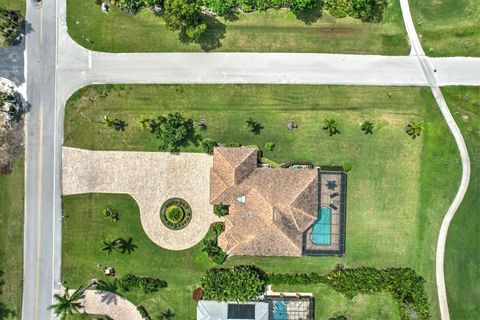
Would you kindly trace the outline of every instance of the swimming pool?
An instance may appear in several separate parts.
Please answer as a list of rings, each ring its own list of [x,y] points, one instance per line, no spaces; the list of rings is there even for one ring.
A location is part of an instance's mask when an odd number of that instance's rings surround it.
[[[284,320],[288,319],[287,306],[287,305],[289,302],[290,301],[282,300],[277,300],[272,304],[274,304],[273,313],[272,311],[273,319],[276,320]]]
[[[331,245],[331,208],[327,207],[321,207],[319,211],[317,220],[314,224],[312,229],[311,238],[311,242],[316,245]]]

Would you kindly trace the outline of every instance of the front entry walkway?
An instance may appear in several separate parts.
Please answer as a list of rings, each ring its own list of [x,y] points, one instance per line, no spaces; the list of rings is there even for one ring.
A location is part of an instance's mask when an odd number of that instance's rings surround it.
[[[92,151],[67,147],[63,147],[62,152],[63,165],[62,178],[63,195],[68,195],[86,193],[125,193],[131,195],[136,201],[139,207],[143,228],[150,239],[163,248],[173,250],[181,250],[190,248],[201,241],[208,231],[210,224],[219,220],[213,213],[213,209],[209,202],[210,170],[213,164],[212,156],[201,153],[186,153],[174,154],[163,152]],[[183,230],[170,230],[163,225],[160,219],[160,209],[164,201],[173,197],[178,197],[187,201],[192,208],[192,220]]]

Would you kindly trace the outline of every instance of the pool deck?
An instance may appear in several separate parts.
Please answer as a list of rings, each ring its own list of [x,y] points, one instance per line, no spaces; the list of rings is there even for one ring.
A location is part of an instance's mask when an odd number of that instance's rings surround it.
[[[311,240],[312,232],[313,228],[309,229],[305,234],[304,241],[304,253],[313,255],[332,254],[343,255],[344,251],[345,227],[345,201],[346,193],[344,179],[344,173],[340,172],[331,172],[321,171],[319,180],[320,186],[320,200],[319,207],[330,208],[331,212],[330,222],[331,226],[330,235],[330,245],[315,245]]]

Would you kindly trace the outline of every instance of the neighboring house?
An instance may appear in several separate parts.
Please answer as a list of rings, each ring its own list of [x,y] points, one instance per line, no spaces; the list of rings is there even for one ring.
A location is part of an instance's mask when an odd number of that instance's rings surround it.
[[[317,220],[319,208],[319,173],[317,169],[265,168],[257,167],[257,148],[215,148],[213,156],[213,166],[211,170],[210,189],[210,203],[215,204],[223,203],[229,205],[229,213],[225,221],[225,231],[219,237],[219,245],[228,255],[287,256],[301,256],[303,251],[304,234]]]
[[[233,302],[219,302],[204,300],[200,300],[197,304],[197,320],[238,320],[242,319],[257,320],[269,320],[269,304],[265,302],[256,302],[242,303],[244,304]]]

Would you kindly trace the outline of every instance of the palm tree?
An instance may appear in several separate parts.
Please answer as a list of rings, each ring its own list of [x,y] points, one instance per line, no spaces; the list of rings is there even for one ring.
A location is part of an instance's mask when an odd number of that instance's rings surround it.
[[[117,292],[119,288],[117,279],[114,279],[110,281],[106,280],[98,280],[97,284],[96,285],[96,289],[102,291],[106,291],[114,293],[118,293]]]
[[[54,296],[56,303],[49,306],[48,309],[53,311],[56,316],[63,320],[67,318],[67,316],[72,316],[74,312],[79,312],[79,309],[83,307],[81,303],[77,300],[84,298],[84,292],[87,287],[83,288],[81,287],[70,295],[69,293],[69,289],[65,287],[65,291],[63,295],[55,294]]]
[[[335,120],[331,118],[332,119],[324,119],[324,126],[325,127],[321,128],[329,133],[329,136],[332,136],[340,133],[340,132],[337,127],[337,124]]]
[[[261,130],[264,128],[261,124],[261,123],[255,120],[251,117],[249,117],[246,121],[247,126],[252,133],[256,135],[260,134]]]
[[[418,136],[420,136],[423,126],[423,121],[412,121],[405,126],[405,132],[409,135],[414,139]]]
[[[101,250],[104,251],[106,251],[109,256],[113,251],[117,250],[117,248],[118,240],[115,240],[111,241],[107,239],[106,239],[102,241],[103,247]]]
[[[175,313],[170,309],[168,309],[166,310],[161,312],[156,318],[159,320],[170,320],[174,318],[175,317]]]
[[[126,252],[126,253],[130,254],[137,248],[139,248],[137,246],[133,244],[133,238],[131,237],[129,237],[127,241],[122,238],[117,239],[116,241],[119,250],[122,254]]]
[[[142,114],[138,120],[137,119],[137,124],[139,124],[142,130],[144,130],[150,127],[150,121],[152,120],[146,117]]]
[[[364,131],[364,134],[373,134],[373,130],[374,126],[372,122],[370,121],[366,121],[361,124],[361,130]]]

